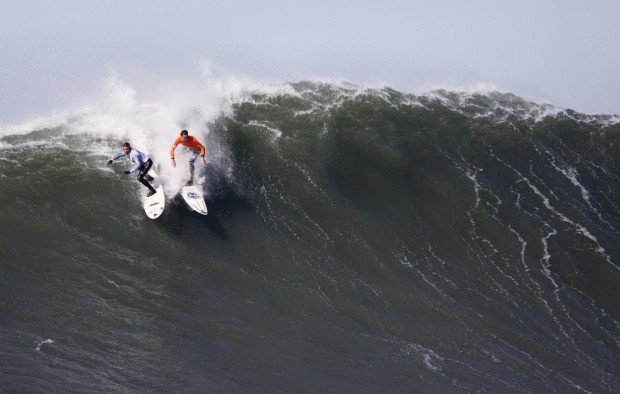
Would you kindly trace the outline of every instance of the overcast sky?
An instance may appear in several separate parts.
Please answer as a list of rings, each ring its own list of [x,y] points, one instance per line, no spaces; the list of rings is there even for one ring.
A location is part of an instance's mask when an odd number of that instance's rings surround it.
[[[0,5],[0,123],[15,122],[61,110],[76,97],[86,97],[97,89],[112,67],[137,92],[145,83],[166,85],[171,80],[199,75],[200,65],[206,58],[219,69],[261,80],[296,81],[309,78],[345,79],[358,84],[384,83],[402,91],[416,93],[434,87],[467,87],[482,84],[496,85],[499,90],[513,92],[530,99],[590,113],[620,113],[620,0],[494,0],[430,0],[426,1],[374,0],[303,0],[212,1],[208,0],[1,0]]]

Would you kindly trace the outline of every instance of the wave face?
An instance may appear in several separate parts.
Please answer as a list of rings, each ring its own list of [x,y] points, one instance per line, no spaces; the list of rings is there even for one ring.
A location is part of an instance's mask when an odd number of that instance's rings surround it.
[[[0,287],[2,335],[0,381],[8,391],[32,390],[61,391],[169,391],[177,389],[232,391],[263,390],[354,391],[580,391],[617,392],[620,388],[620,146],[618,117],[591,116],[531,103],[508,93],[471,94],[441,91],[415,97],[389,89],[360,89],[353,86],[302,82],[271,93],[252,92],[237,98],[228,109],[195,130],[200,139],[207,139],[209,160],[203,185],[210,214],[206,218],[190,212],[173,194],[182,177],[168,168],[165,151],[177,132],[158,132],[139,140],[167,178],[168,206],[160,221],[151,221],[143,214],[138,196],[139,184],[103,164],[122,142],[118,135],[97,132],[86,121],[78,131],[72,124],[81,114],[47,127],[9,132],[0,139]],[[162,140],[166,146],[156,148],[148,142]]]

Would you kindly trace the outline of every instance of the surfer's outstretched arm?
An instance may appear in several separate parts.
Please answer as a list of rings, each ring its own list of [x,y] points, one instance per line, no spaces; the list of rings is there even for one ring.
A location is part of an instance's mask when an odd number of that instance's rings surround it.
[[[123,152],[119,152],[113,157],[108,160],[107,165],[110,165],[115,161],[121,157],[126,155]]]

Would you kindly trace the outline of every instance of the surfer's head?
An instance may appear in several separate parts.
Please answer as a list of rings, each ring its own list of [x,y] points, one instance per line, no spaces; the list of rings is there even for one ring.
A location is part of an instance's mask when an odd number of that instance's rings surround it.
[[[183,138],[183,140],[187,140],[188,138],[188,131],[186,130],[182,130],[180,134]]]
[[[126,142],[122,145],[122,149],[125,154],[127,154],[131,149],[131,145],[127,142]]]

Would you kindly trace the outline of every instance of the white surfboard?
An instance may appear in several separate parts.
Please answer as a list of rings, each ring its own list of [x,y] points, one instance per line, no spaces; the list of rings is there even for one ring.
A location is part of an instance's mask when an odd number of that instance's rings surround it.
[[[165,206],[165,196],[163,188],[159,181],[158,175],[153,170],[149,170],[148,175],[155,179],[150,182],[153,186],[157,192],[153,195],[149,197],[145,197],[149,190],[141,186],[144,190],[143,191],[143,205],[145,212],[148,217],[152,219],[156,219],[161,216],[164,210]]]
[[[202,215],[207,215],[208,213],[207,207],[204,198],[204,196],[200,188],[196,185],[189,186],[185,186],[181,188],[180,193],[185,201],[191,209]]]

